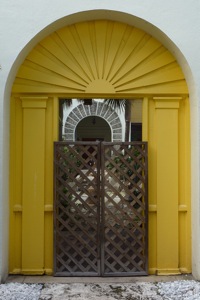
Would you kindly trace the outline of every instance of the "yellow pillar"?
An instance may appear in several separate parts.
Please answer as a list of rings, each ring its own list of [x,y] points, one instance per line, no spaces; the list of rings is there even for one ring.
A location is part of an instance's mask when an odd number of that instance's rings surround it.
[[[22,192],[22,204],[23,208],[22,219],[22,274],[44,274],[44,196],[45,180],[44,176],[45,168],[45,114],[47,97],[38,97],[24,98],[23,96],[22,100],[23,116],[23,144],[22,149],[23,153],[22,168],[23,175]]]
[[[142,122],[142,135],[143,141],[148,141],[148,188],[148,223],[149,227],[148,236],[148,248],[149,270],[149,274],[155,274],[157,271],[157,217],[156,184],[156,170],[155,166],[156,166],[155,136],[155,121],[154,123],[155,115],[155,109],[154,104],[155,104],[153,100],[146,97],[143,99]]]
[[[49,98],[47,107],[46,112],[46,149],[45,154],[46,152],[45,159],[45,190],[44,213],[44,233],[45,231],[44,238],[44,272],[48,275],[52,275],[53,271],[53,141],[56,141],[58,138],[58,119],[59,115],[58,110],[58,100],[55,96],[55,98]]]
[[[158,98],[156,96],[155,100],[156,118],[156,128],[157,150],[157,272],[159,275],[170,274],[176,274],[180,273],[179,268],[178,233],[178,158],[178,111],[180,98],[166,98],[162,97]]]
[[[17,274],[21,273],[21,249],[22,239],[21,235],[22,221],[22,196],[21,198],[22,190],[21,178],[22,170],[22,162],[21,158],[22,150],[22,116],[21,99],[12,97],[11,102],[11,112],[10,110],[11,118],[11,122],[10,126],[11,130],[10,143],[10,238],[9,243],[10,247],[9,264],[9,271],[13,274]]]

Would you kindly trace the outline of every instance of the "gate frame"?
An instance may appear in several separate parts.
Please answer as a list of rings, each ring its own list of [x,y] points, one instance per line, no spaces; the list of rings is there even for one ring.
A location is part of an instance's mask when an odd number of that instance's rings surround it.
[[[104,259],[101,258],[105,255],[104,244],[104,240],[105,240],[103,228],[104,226],[104,200],[105,196],[104,195],[103,184],[104,180],[99,180],[99,197],[98,195],[99,206],[97,203],[97,212],[98,216],[97,225],[97,248],[100,247],[97,250],[98,261],[97,266],[97,274],[87,273],[82,272],[74,274],[64,275],[64,272],[56,272],[56,215],[56,173],[54,168],[54,208],[53,217],[54,231],[54,235],[53,239],[54,243],[53,247],[54,251],[54,276],[64,276],[67,277],[72,276],[107,277],[111,276],[114,277],[121,276],[125,277],[136,276],[143,276],[148,275],[148,142],[103,142],[99,141],[95,142],[77,142],[55,141],[54,144],[54,167],[55,165],[55,148],[57,144],[68,145],[72,144],[75,145],[96,145],[98,150],[100,154],[100,158],[97,162],[97,168],[99,168],[99,176],[104,177],[104,167],[102,167],[102,162],[105,158],[102,152],[103,152],[104,146],[113,145],[119,146],[122,145],[135,145],[139,144],[145,146],[145,165],[144,170],[145,174],[144,187],[145,194],[144,195],[144,211],[145,215],[144,219],[145,229],[144,237],[145,249],[144,248],[145,254],[145,267],[144,271],[138,272],[134,272],[124,273],[126,272],[105,273],[104,268]]]

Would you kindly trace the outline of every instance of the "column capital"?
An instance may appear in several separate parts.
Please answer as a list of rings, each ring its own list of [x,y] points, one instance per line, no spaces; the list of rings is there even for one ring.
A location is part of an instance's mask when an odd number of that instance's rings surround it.
[[[48,97],[42,97],[44,96],[38,97],[39,96],[35,97],[20,97],[22,104],[22,108],[46,108],[47,104]]]
[[[184,98],[180,97],[153,97],[153,99],[155,102],[155,108],[158,109],[178,109],[180,105],[180,101]]]

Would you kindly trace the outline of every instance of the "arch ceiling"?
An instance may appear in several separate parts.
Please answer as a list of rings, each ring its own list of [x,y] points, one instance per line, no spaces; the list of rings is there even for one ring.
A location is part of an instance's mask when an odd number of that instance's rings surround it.
[[[182,71],[173,55],[157,40],[143,31],[134,27],[121,23],[104,20],[98,20],[74,24],[58,30],[40,42],[28,55],[18,71],[13,87],[13,93],[36,93],[85,94],[103,93],[119,95],[123,94],[188,94],[187,85]]]

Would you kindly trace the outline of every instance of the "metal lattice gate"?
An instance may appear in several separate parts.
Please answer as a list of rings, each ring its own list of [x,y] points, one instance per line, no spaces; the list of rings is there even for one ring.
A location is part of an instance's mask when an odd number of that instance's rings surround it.
[[[147,258],[148,246],[147,242],[148,222],[147,199],[147,143],[143,142],[125,143],[91,142],[56,142],[54,152],[54,189],[55,193],[54,210],[54,271],[56,276],[119,276],[146,275],[148,262]]]

